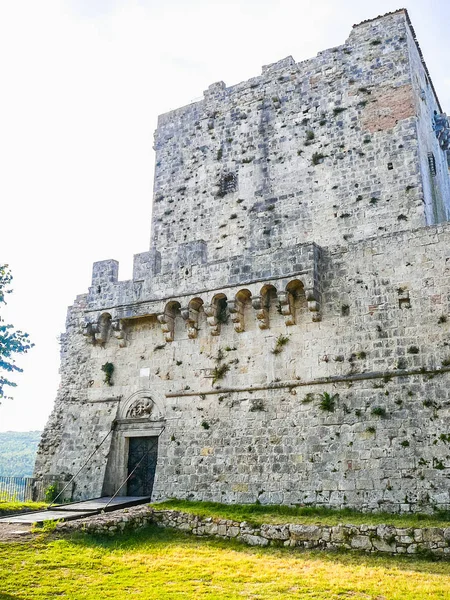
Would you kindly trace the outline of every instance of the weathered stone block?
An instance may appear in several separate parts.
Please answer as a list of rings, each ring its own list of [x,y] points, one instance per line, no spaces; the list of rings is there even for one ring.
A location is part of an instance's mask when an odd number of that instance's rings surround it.
[[[289,526],[263,525],[261,527],[261,535],[267,539],[280,540],[287,540],[289,537]]]
[[[319,540],[321,537],[322,531],[319,526],[307,525],[289,525],[289,531],[291,539],[298,541],[304,541]]]
[[[351,547],[355,549],[366,550],[370,550],[372,547],[372,542],[369,536],[363,535],[357,535],[351,538]]]
[[[268,540],[263,537],[254,535],[246,534],[241,534],[238,539],[249,545],[254,546],[268,546],[269,542]]]

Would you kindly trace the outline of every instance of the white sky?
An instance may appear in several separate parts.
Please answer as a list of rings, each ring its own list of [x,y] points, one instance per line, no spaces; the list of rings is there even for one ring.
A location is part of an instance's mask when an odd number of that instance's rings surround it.
[[[65,312],[76,296],[88,290],[93,261],[114,258],[121,262],[120,279],[131,278],[132,255],[149,249],[152,183],[154,160],[152,145],[157,115],[196,100],[211,83],[222,80],[229,86],[259,74],[262,66],[291,54],[297,62],[314,56],[318,51],[344,43],[354,23],[400,8],[396,0],[379,0],[374,4],[360,0],[231,0],[225,1],[187,0],[0,0],[0,263],[10,263],[14,277],[14,293],[9,296],[6,319],[30,334],[37,347],[17,362],[26,370],[15,378],[19,386],[11,391],[15,399],[0,406],[0,431],[42,429],[52,408],[58,385],[59,348],[56,337],[64,330]],[[407,7],[444,110],[450,110],[450,3],[446,0],[412,0]]]

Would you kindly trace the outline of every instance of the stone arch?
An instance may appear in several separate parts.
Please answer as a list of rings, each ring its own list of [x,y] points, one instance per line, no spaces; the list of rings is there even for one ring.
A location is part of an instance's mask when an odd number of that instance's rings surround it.
[[[179,302],[175,300],[171,301],[170,301],[166,304],[164,312],[171,314],[175,317],[180,312],[181,308],[181,306]]]
[[[252,294],[250,290],[246,289],[241,289],[243,290],[239,290],[235,296],[236,299],[243,302],[244,303],[249,302],[252,296]]]
[[[285,324],[288,326],[294,325],[300,310],[301,310],[303,303],[306,303],[306,299],[304,291],[304,283],[298,279],[295,279],[287,283],[284,292],[278,292],[279,309],[285,320]]]
[[[265,329],[269,328],[271,313],[276,310],[277,300],[277,290],[273,284],[265,284],[260,291],[260,295],[253,298],[252,300],[252,304],[256,311],[256,315],[260,329]]]
[[[229,320],[228,299],[226,295],[222,292],[221,292],[214,295],[210,304],[204,304],[204,310],[207,316],[207,320],[208,324],[211,328],[211,335],[219,335],[221,330],[222,325],[227,324]]]
[[[109,338],[111,330],[111,326],[112,320],[111,314],[105,312],[101,314],[97,322],[97,330],[95,334],[95,341],[102,344],[105,344]]]
[[[126,398],[121,400],[117,409],[116,424],[113,434],[104,478],[102,494],[110,496],[114,494],[127,495],[127,477],[130,471],[129,462],[129,455],[130,441],[134,438],[156,440],[161,434],[165,427],[165,406],[161,398],[148,389],[139,389]]]
[[[197,337],[198,332],[199,328],[199,317],[204,303],[201,298],[194,298],[189,301],[187,308],[181,309],[181,314],[186,324],[187,333],[189,338],[193,339]]]
[[[148,390],[138,390],[132,394],[125,400],[120,402],[118,413],[118,420],[131,419],[140,419],[144,418],[153,421],[160,421],[164,419],[163,409],[161,403],[155,399],[155,395]]]
[[[245,328],[245,307],[251,305],[251,299],[252,295],[249,289],[244,289],[237,292],[234,299],[228,302],[228,307],[232,322],[233,322],[235,331],[239,333],[243,332]]]
[[[228,298],[224,293],[220,293],[215,295],[212,302],[216,307],[216,318],[219,324],[223,325],[228,323],[229,318],[228,303]]]
[[[261,297],[267,296],[270,299],[268,300],[276,298],[277,290],[277,288],[272,284],[264,284],[261,289],[260,292]]]
[[[304,285],[302,281],[298,279],[294,279],[287,283],[286,287],[286,291],[291,293],[295,296],[303,292],[304,289]]]
[[[315,322],[321,321],[321,292],[319,283],[312,272],[304,275],[299,279],[304,287],[304,293],[308,311],[312,314],[312,321]]]
[[[169,301],[166,305],[163,313],[157,316],[157,318],[161,326],[162,331],[166,342],[173,342],[175,335],[175,321],[177,316],[181,315],[181,304],[177,301]]]
[[[189,307],[195,310],[199,311],[202,306],[203,306],[204,302],[201,298],[192,298],[189,303]]]

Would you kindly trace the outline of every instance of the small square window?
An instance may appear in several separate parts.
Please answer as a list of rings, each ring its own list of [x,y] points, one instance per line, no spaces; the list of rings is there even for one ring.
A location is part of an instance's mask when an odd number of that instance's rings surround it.
[[[229,173],[221,177],[220,184],[219,196],[222,197],[229,193],[235,192],[237,188],[237,177],[234,173]]]

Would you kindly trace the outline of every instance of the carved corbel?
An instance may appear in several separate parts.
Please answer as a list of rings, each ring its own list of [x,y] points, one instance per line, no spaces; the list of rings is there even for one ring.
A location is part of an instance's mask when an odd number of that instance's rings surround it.
[[[256,317],[258,321],[258,325],[260,329],[269,329],[269,315],[267,297],[256,296],[252,300],[252,305],[255,311]]]
[[[126,327],[124,321],[121,319],[114,319],[111,324],[111,327],[114,333],[114,337],[119,340],[119,347],[124,348],[126,345]]]
[[[244,331],[244,304],[240,300],[236,299],[228,301],[228,309],[236,332],[240,333]]]
[[[306,297],[308,309],[312,314],[312,321],[317,322],[321,321],[322,317],[321,316],[321,307],[319,299],[319,294],[315,289],[311,288],[305,290]]]
[[[109,315],[104,317],[102,316],[99,320],[95,329],[95,342],[104,345],[107,341],[110,333],[111,327],[111,318]]]
[[[196,339],[198,332],[198,324],[199,310],[196,310],[193,306],[189,306],[181,310],[181,315],[186,324],[187,331],[189,339]]]
[[[290,326],[295,324],[295,302],[293,294],[289,292],[278,292],[279,310],[284,317],[286,326]]]
[[[83,336],[85,336],[90,343],[95,344],[95,336],[98,332],[98,325],[97,323],[93,323],[86,320],[82,322],[81,329]]]
[[[220,334],[221,325],[217,317],[217,314],[219,309],[217,304],[204,304],[203,307],[205,313],[207,317],[207,322],[211,329],[211,335],[216,336]]]
[[[88,338],[89,342],[93,344],[105,344],[108,338],[111,322],[110,324],[110,320],[100,318],[98,322],[94,323],[94,322],[85,321],[82,326],[82,332],[84,336]]]
[[[173,316],[166,312],[165,312],[157,316],[157,319],[161,326],[162,331],[166,342],[172,342],[174,339],[175,320]]]

